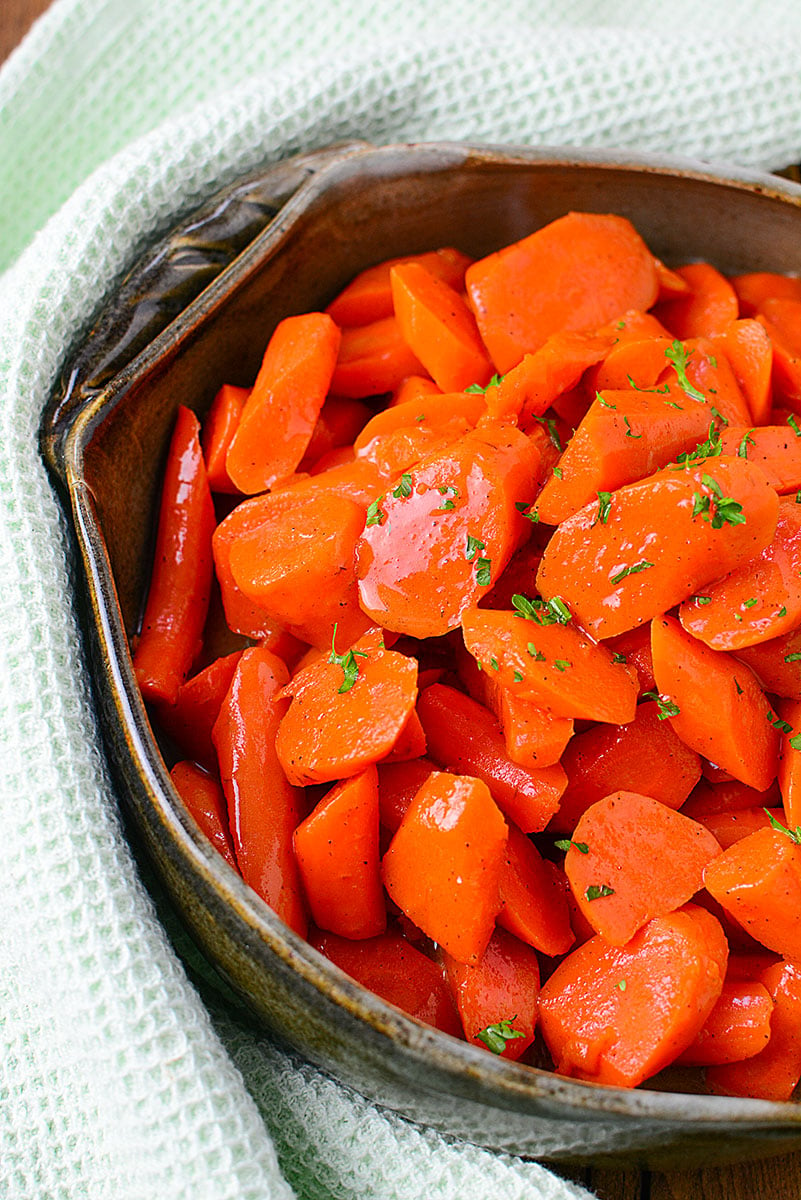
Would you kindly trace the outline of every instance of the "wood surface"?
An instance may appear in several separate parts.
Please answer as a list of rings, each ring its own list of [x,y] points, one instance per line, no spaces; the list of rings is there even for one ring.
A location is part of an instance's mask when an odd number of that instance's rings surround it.
[[[602,1200],[801,1200],[801,1153],[732,1167],[683,1172],[646,1172],[599,1169],[577,1170],[561,1169],[559,1173],[584,1185]],[[49,7],[51,0],[0,0],[0,62],[4,61],[25,35],[37,17]]]

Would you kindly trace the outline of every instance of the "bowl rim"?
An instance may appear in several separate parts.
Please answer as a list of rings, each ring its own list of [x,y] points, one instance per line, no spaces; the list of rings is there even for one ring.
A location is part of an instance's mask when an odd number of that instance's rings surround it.
[[[72,416],[64,441],[61,474],[71,501],[73,519],[88,580],[91,608],[105,648],[117,715],[135,758],[154,816],[168,834],[182,860],[226,904],[244,934],[258,942],[259,953],[274,953],[328,1000],[369,1025],[423,1067],[433,1064],[450,1076],[481,1076],[499,1106],[518,1109],[521,1101],[547,1101],[575,1111],[584,1120],[622,1116],[697,1125],[740,1124],[751,1129],[801,1125],[801,1106],[796,1102],[649,1090],[646,1084],[632,1090],[583,1081],[497,1057],[420,1022],[363,988],[294,932],[254,893],[202,835],[174,788],[150,730],[148,717],[134,677],[127,641],[91,492],[83,474],[84,453],[97,427],[123,399],[130,386],[168,351],[178,350],[192,328],[223,303],[232,278],[247,278],[268,255],[277,253],[289,229],[341,179],[382,168],[388,158],[400,158],[417,167],[436,162],[443,169],[461,166],[473,159],[501,164],[624,169],[670,177],[683,176],[785,200],[801,208],[801,185],[760,171],[677,156],[633,155],[625,151],[448,141],[348,147],[299,187],[274,220],[175,319]]]

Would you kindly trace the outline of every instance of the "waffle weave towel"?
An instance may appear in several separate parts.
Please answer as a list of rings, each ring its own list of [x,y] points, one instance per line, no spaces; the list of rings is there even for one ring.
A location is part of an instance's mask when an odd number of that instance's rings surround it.
[[[124,841],[94,725],[70,601],[73,569],[56,504],[36,450],[37,419],[68,348],[85,328],[93,310],[148,238],[235,175],[295,151],[355,136],[373,141],[449,139],[629,148],[775,168],[801,159],[801,10],[795,0],[562,0],[450,0],[119,0],[58,0],[0,72],[0,368],[0,795],[2,838],[0,886],[0,1192],[4,1200],[312,1200],[563,1199],[588,1195],[540,1166],[453,1145],[377,1110],[273,1047],[227,1007],[179,957]]]

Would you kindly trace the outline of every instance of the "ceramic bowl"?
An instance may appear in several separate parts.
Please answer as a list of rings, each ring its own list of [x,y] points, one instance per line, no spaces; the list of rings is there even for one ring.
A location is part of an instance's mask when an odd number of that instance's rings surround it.
[[[357,271],[384,258],[451,244],[480,257],[572,209],[614,212],[629,217],[650,246],[668,264],[704,257],[725,271],[770,270],[801,273],[801,188],[774,177],[744,175],[684,162],[630,161],[619,156],[446,144],[374,148],[357,144],[286,162],[230,188],[155,247],[107,303],[85,344],[71,357],[42,425],[42,444],[72,520],[84,574],[82,594],[98,707],[112,769],[133,824],[174,905],[208,959],[243,998],[257,1021],[341,1081],[411,1120],[492,1148],[545,1159],[685,1166],[781,1152],[801,1145],[801,1105],[642,1089],[627,1091],[575,1081],[501,1059],[419,1023],[363,990],[290,931],[207,844],[175,793],[134,680],[128,646],[141,614],[161,472],[176,405],[186,404],[202,415],[222,382],[246,385],[254,379],[268,336],[281,317],[324,306]]]

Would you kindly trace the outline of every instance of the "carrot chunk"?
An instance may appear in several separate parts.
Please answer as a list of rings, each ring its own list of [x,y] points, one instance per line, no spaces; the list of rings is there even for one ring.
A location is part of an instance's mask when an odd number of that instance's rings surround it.
[[[498,923],[518,938],[550,957],[567,953],[575,939],[571,926],[567,897],[555,865],[542,858],[531,840],[511,822],[499,883],[502,906],[497,918]]]
[[[540,981],[539,963],[535,952],[527,945],[504,930],[496,929],[479,961],[473,965],[462,963],[445,952],[443,958],[447,978],[456,1002],[467,1040],[509,1060],[518,1060],[533,1042],[537,1019],[537,1003]]]
[[[358,457],[365,457],[376,464],[381,473],[389,477],[398,475],[409,467],[432,453],[437,452],[475,427],[488,410],[484,397],[480,394],[459,392],[429,396],[425,401],[413,400],[384,409],[369,420],[354,442],[354,451]]]
[[[762,307],[767,299],[788,299],[801,302],[801,278],[770,272],[751,272],[732,277],[730,281],[737,295],[742,317],[753,317]]]
[[[764,985],[758,982],[731,981],[727,978],[723,985],[722,993],[692,1044],[676,1060],[682,1064],[707,1066],[735,1062],[750,1058],[766,1048],[771,1036],[771,1021],[774,1009],[773,1000]]]
[[[232,681],[241,653],[237,651],[216,660],[179,687],[174,705],[161,704],[157,707],[159,724],[185,755],[209,770],[216,771],[217,759],[211,735],[223,701]]]
[[[734,321],[711,340],[713,348],[722,352],[728,360],[747,403],[753,421],[759,425],[766,423],[769,417],[772,400],[772,346],[764,327],[754,320],[744,319]]]
[[[754,937],[764,946],[788,958],[801,959],[801,847],[787,834],[771,827],[759,830],[732,845],[707,867],[704,876],[704,885],[714,898]]]
[[[215,848],[234,869],[238,871],[230,836],[225,797],[218,780],[192,761],[180,761],[174,765],[170,772],[173,785],[190,813],[204,834]]]
[[[396,317],[392,315],[361,326],[346,328],[342,331],[339,353],[330,383],[330,391],[334,395],[357,399],[392,392],[410,375],[426,375],[425,369],[405,340]]]
[[[224,385],[219,390],[204,421],[201,438],[206,464],[209,485],[212,491],[226,494],[238,494],[239,490],[229,476],[226,465],[227,452],[240,421],[242,412],[251,389]]]
[[[433,251],[390,259],[362,271],[346,286],[328,306],[326,311],[340,327],[363,325],[394,315],[394,310],[390,274],[393,267],[410,262],[417,263],[430,273],[458,291],[463,288],[465,272],[472,260],[468,256],[453,248],[447,247]]]
[[[689,294],[658,303],[654,313],[680,340],[722,333],[739,315],[739,302],[733,286],[716,268],[705,262],[698,262],[674,269],[675,273],[689,285]]]

